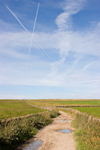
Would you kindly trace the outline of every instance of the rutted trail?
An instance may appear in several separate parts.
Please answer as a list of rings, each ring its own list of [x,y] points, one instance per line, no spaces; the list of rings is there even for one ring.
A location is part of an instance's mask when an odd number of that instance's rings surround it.
[[[76,143],[73,137],[73,133],[75,129],[71,127],[71,123],[72,119],[69,115],[61,111],[60,112],[61,115],[56,118],[53,119],[53,124],[51,124],[45,127],[39,131],[37,135],[35,135],[35,140],[42,140],[43,142],[41,146],[38,150],[75,150],[76,148]],[[69,134],[68,134],[60,132],[57,131],[62,129],[69,129],[73,132]],[[60,119],[69,119],[69,121],[60,121]]]

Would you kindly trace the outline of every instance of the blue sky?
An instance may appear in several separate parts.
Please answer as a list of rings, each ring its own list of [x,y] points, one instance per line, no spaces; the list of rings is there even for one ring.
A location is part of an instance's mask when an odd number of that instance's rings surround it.
[[[0,0],[0,99],[5,98],[31,99],[52,98],[90,98],[100,98],[100,0],[45,0]]]

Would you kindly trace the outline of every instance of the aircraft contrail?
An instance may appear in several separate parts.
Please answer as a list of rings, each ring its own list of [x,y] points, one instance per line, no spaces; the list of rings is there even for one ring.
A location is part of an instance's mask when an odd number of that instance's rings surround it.
[[[38,5],[36,15],[34,24],[33,28],[33,32],[32,37],[33,39],[33,36],[36,24],[37,17],[40,4],[38,2]],[[38,43],[39,42],[35,41],[36,43],[40,48],[40,50],[41,48],[43,52],[49,57],[45,51],[43,49]]]
[[[38,3],[37,9],[36,13],[35,20],[33,28],[33,34],[35,29],[37,17],[40,4]]]
[[[39,44],[35,39],[35,41],[36,43],[45,54],[48,58],[49,56],[48,55],[44,50]]]
[[[24,28],[25,31],[30,34],[29,31],[25,27],[18,18],[7,5],[5,5],[7,9],[10,11],[10,12],[16,19],[19,23]],[[44,51],[44,49],[39,45],[39,43],[34,39],[35,42],[34,44],[38,50],[43,54],[42,51],[45,53],[45,55],[47,55],[49,57],[46,52]],[[35,28],[35,25],[36,25],[37,14],[38,14],[39,4],[38,4],[37,13],[36,13],[35,22],[34,21],[33,32]],[[38,48],[37,47],[36,44],[38,45]],[[33,38],[33,35],[32,35]],[[37,43],[35,44],[35,43]],[[40,49],[42,49],[40,50]],[[43,50],[41,51],[41,50]]]
[[[32,45],[33,36],[36,24],[37,17],[38,13],[39,7],[40,4],[38,3],[36,14],[34,23],[32,35],[30,44],[28,56],[27,61],[28,61],[31,49]],[[26,66],[27,68],[27,63]]]
[[[6,7],[17,20],[24,29],[24,30],[28,32],[28,31],[21,22],[17,17],[11,10],[7,5],[5,5]]]

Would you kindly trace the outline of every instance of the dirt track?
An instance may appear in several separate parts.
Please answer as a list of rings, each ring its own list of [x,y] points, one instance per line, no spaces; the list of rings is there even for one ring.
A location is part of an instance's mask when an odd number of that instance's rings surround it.
[[[37,135],[35,135],[35,140],[42,140],[43,142],[41,146],[38,150],[74,150],[76,149],[76,145],[75,141],[73,137],[73,134],[75,129],[71,127],[70,122],[71,124],[72,119],[69,115],[65,113],[60,111],[61,115],[56,118],[54,118],[53,123],[54,124],[51,124],[45,127],[39,131]],[[65,133],[59,132],[57,131],[62,129],[69,129],[73,132],[71,133],[67,134]],[[71,121],[61,121],[58,119],[68,119]]]

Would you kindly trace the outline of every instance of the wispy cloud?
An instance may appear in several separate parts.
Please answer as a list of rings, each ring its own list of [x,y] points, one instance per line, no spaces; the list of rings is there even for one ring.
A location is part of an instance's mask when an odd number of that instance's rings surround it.
[[[100,89],[100,75],[99,66],[100,60],[99,62],[100,52],[100,22],[96,21],[94,26],[88,30],[89,29],[81,30],[77,31],[73,30],[73,24],[72,15],[76,14],[80,11],[83,10],[86,2],[86,0],[65,0],[60,7],[60,10],[56,13],[60,12],[55,21],[57,26],[56,30],[53,32],[49,32],[44,31],[40,32],[40,29],[35,32],[36,21],[39,7],[37,9],[33,28],[33,32],[29,32],[27,29],[18,18],[6,4],[7,10],[12,14],[24,30],[23,32],[18,30],[17,24],[11,24],[15,30],[8,30],[7,32],[3,30],[0,35],[0,50],[1,58],[0,65],[1,69],[0,78],[0,84],[3,85],[22,86],[20,85],[27,86],[38,87],[43,86],[47,89],[54,87],[55,88],[63,88],[61,95],[59,91],[56,92],[52,90],[51,94],[48,90],[47,95],[50,96],[54,92],[55,98],[57,94],[62,97],[64,93],[65,97],[77,96],[77,92],[81,99],[81,95],[88,97],[88,90],[89,92],[89,96],[91,95],[91,91],[96,90],[92,94],[92,96],[96,95],[94,93],[100,93],[99,90],[96,92],[97,89]],[[30,59],[28,62],[27,72],[25,66],[28,52],[30,55],[30,51],[31,51]],[[44,7],[42,2],[41,10],[41,17],[44,13]],[[2,21],[2,26],[6,27],[9,23]],[[27,16],[29,23],[33,19],[29,16]],[[49,27],[43,24],[43,28],[48,27],[48,31],[49,31]],[[43,57],[43,55],[40,55],[40,52],[46,56],[47,57]],[[47,59],[49,53],[51,59]],[[36,50],[40,51],[38,54]],[[62,7],[62,13],[60,11]],[[31,36],[31,42],[29,41]],[[70,90],[69,94],[68,92],[69,88]],[[40,16],[38,17],[41,21]],[[10,27],[10,21],[9,24]]]
[[[81,70],[84,71],[90,67],[92,65],[99,62],[100,60],[100,59],[93,61],[85,66],[83,66],[85,67]]]
[[[6,7],[17,20],[24,29],[24,30],[30,34],[29,32],[21,22],[18,18],[11,10],[7,5],[5,5]],[[37,49],[37,46],[39,50],[41,50],[48,56],[47,54],[37,41],[34,39],[34,43],[35,41],[34,45],[35,45]],[[37,11],[35,20],[36,22],[38,12],[38,8]],[[32,28],[35,29],[35,26]],[[38,7],[39,9],[39,4]]]
[[[78,13],[82,8],[84,4],[85,1],[86,3],[86,0],[75,0],[77,1],[73,0],[66,0],[63,7],[64,12],[58,15],[56,19],[56,23],[58,26],[59,30],[64,30],[68,29],[71,25],[72,21],[71,23],[71,15]]]

